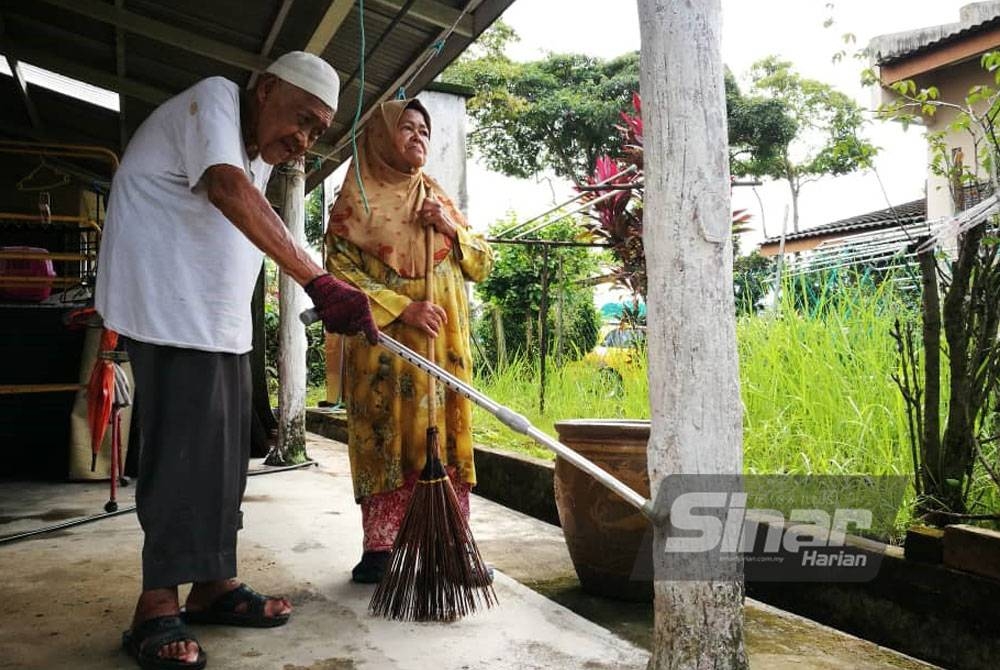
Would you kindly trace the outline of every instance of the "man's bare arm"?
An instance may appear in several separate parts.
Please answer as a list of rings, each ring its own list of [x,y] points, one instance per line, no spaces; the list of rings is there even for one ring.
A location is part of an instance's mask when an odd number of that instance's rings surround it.
[[[231,165],[213,165],[206,170],[202,179],[209,200],[256,246],[276,262],[278,266],[298,283],[303,286],[325,272],[293,238],[282,220],[277,215],[265,198],[247,177],[243,170]]]

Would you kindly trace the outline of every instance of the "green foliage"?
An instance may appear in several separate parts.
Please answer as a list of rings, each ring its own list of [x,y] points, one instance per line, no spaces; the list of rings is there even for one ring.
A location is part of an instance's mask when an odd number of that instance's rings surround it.
[[[469,136],[469,147],[480,152],[490,169],[511,176],[525,178],[550,168],[559,176],[575,180],[591,171],[598,156],[605,153],[618,153],[621,142],[615,128],[619,112],[626,108],[639,83],[638,52],[631,53],[609,60],[578,54],[551,54],[541,61],[513,62],[501,53],[505,39],[487,31],[489,43],[480,55],[461,59],[442,74],[443,81],[474,87],[478,94],[469,102],[468,111],[476,126]]]
[[[749,255],[736,257],[734,261],[733,276],[735,301],[738,315],[747,315],[756,313],[758,305],[770,288],[771,280],[774,275],[774,260],[761,255],[757,250]]]
[[[323,228],[323,187],[321,186],[316,188],[306,196],[305,211],[305,232],[307,243],[314,248],[318,249],[322,248],[325,232]]]
[[[491,365],[505,357],[538,356],[539,318],[542,297],[541,278],[545,266],[542,249],[534,246],[500,244],[495,247],[494,269],[486,280],[476,285],[477,294],[486,305],[476,325],[476,334]],[[547,349],[554,356],[557,352],[557,335],[560,330],[560,301],[561,309],[562,354],[570,358],[576,358],[593,348],[596,342],[599,320],[593,301],[592,290],[579,282],[595,274],[598,266],[598,257],[585,247],[550,248],[547,267],[549,276]],[[568,220],[550,226],[543,231],[544,239],[569,241],[580,228]],[[516,223],[516,219],[512,217],[494,225],[491,232],[498,233]],[[498,333],[497,318],[502,324]]]
[[[265,331],[265,369],[270,393],[277,391],[278,377],[278,334],[280,321],[278,289],[278,273],[276,265],[268,258],[265,263],[264,325]],[[307,386],[321,386],[326,384],[324,334],[322,323],[315,323],[306,328],[307,342]]]
[[[769,56],[755,63],[751,70],[752,87],[748,100],[756,104],[779,101],[796,129],[793,137],[769,151],[741,158],[733,164],[733,173],[742,176],[768,177],[788,181],[792,193],[794,230],[798,230],[798,197],[802,186],[821,177],[847,174],[870,165],[877,151],[876,147],[862,137],[860,133],[865,121],[861,108],[849,97],[825,83],[803,77],[794,71],[791,63]],[[781,124],[778,130],[787,131],[789,127]]]
[[[747,97],[741,92],[734,76],[727,68],[724,81],[727,106],[728,133],[731,173],[735,175],[754,174],[757,165],[771,164],[780,159],[785,149],[798,132],[797,122],[786,112],[786,104],[781,99],[765,97]]]
[[[995,297],[1000,280],[1000,258],[996,244],[996,215],[970,222],[958,236],[954,259],[925,254],[920,266],[923,286],[930,287],[922,296],[921,324],[902,322],[895,331],[899,342],[900,371],[896,381],[911,413],[912,456],[916,469],[917,505],[931,523],[955,522],[981,510],[996,515],[1000,490],[1000,452],[997,448],[997,390],[1000,377],[1000,346],[996,325],[1000,318]],[[935,116],[942,108],[952,113],[943,130],[928,133],[932,173],[947,180],[956,212],[966,209],[966,186],[986,186],[985,191],[998,191],[997,158],[1000,147],[995,128],[1000,110],[1000,92],[989,83],[974,85],[961,102],[942,100],[936,86],[919,87],[910,79],[891,84],[897,98],[879,108],[880,117],[908,123]],[[982,55],[983,81],[1000,84],[1000,51]],[[972,156],[966,156],[962,144],[973,146]]]
[[[622,135],[618,131],[619,113],[629,109],[633,93],[639,93],[639,55],[636,51],[608,61],[580,54],[551,54],[542,60],[524,63],[511,61],[503,52],[508,44],[519,39],[512,29],[501,21],[486,31],[469,50],[441,75],[444,81],[471,86],[478,92],[467,107],[477,127],[469,135],[469,146],[480,153],[490,168],[509,176],[526,178],[546,169],[574,181],[593,172],[598,155],[622,156]],[[726,94],[731,155],[739,164],[772,162],[794,136],[798,127],[785,110],[784,101],[762,97],[743,97],[731,73],[726,72]],[[746,170],[733,169],[733,174],[749,174]]]

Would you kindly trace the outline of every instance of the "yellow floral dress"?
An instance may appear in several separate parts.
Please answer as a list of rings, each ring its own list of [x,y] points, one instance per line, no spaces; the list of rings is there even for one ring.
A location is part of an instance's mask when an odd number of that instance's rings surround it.
[[[356,500],[401,488],[407,475],[421,470],[425,462],[427,418],[427,374],[384,349],[368,345],[364,338],[356,337],[346,340],[344,389],[348,415],[349,453]],[[461,248],[461,261],[452,250],[434,269],[434,301],[447,312],[447,321],[435,341],[436,363],[463,381],[472,381],[469,311],[465,281],[481,282],[492,269],[493,255],[484,238],[459,226],[457,241]],[[411,302],[423,300],[426,280],[405,278],[371,254],[338,236],[328,236],[327,267],[332,274],[360,288],[369,296],[375,321],[382,331],[423,355],[427,354],[427,334],[396,319]],[[455,469],[454,476],[459,481],[475,485],[470,402],[438,384],[438,432],[443,437],[441,461]]]

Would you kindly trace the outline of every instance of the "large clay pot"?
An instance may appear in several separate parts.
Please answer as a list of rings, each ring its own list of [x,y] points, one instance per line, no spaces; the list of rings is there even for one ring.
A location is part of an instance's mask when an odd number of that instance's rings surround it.
[[[595,480],[558,456],[555,465],[554,491],[559,517],[569,552],[583,589],[591,594],[632,601],[652,600],[652,581],[633,579],[633,573],[649,525],[638,511]],[[648,498],[649,486],[646,449],[650,425],[648,421],[595,419],[562,421],[555,425],[561,442],[590,460]]]

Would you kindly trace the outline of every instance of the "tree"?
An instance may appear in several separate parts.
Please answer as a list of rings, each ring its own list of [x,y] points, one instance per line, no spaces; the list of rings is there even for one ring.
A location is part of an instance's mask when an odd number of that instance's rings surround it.
[[[512,61],[502,54],[502,48],[514,35],[509,29],[500,35],[487,31],[489,44],[479,56],[460,60],[441,75],[444,81],[475,87],[477,94],[469,103],[468,110],[476,125],[469,135],[469,146],[481,154],[490,169],[511,176],[526,178],[550,168],[559,176],[575,181],[592,170],[598,155],[620,150],[619,137],[615,127],[619,112],[627,106],[638,86],[638,53],[632,53],[608,60],[577,54],[552,54],[541,60],[523,63]]]
[[[781,99],[744,96],[732,72],[726,67],[724,80],[725,86],[730,166],[731,173],[737,175],[748,174],[747,166],[770,163],[780,158],[783,151],[796,136],[798,129],[796,122],[787,112],[785,103]]]
[[[980,190],[1000,192],[1000,140],[995,133],[1000,107],[1000,51],[984,54],[980,60],[993,82],[972,87],[962,103],[941,101],[935,85],[919,89],[912,79],[891,85],[899,99],[879,109],[882,115],[909,123],[921,114],[931,118],[939,112],[951,115],[946,131],[928,133],[932,172],[948,181],[960,231],[954,241],[935,239],[918,250],[922,284],[921,327],[918,341],[913,323],[897,323],[894,332],[901,359],[896,381],[907,404],[918,513],[931,523],[942,525],[971,517],[998,519],[996,509],[987,509],[988,515],[976,515],[978,505],[995,497],[981,495],[986,487],[1000,487],[1000,451],[996,446],[998,395],[1000,388],[1000,325],[1000,245],[996,233],[1000,220],[994,207],[975,216],[960,213],[966,209],[965,194]],[[970,139],[972,158],[967,166],[961,148],[949,146],[959,134]],[[953,261],[937,251],[953,242],[956,247]]]
[[[649,290],[648,314],[649,396],[654,399],[648,453],[652,491],[657,491],[666,474],[681,473],[739,474],[742,469],[742,433],[733,301],[731,223],[723,69],[720,56],[721,0],[692,3],[639,0],[645,132],[645,241]],[[747,669],[742,617],[743,579],[723,580],[707,576],[701,581],[655,581],[654,639],[650,670]],[[663,549],[668,527],[656,527],[653,546]]]
[[[444,81],[472,86],[477,92],[467,108],[476,125],[469,137],[469,148],[480,153],[490,168],[509,176],[527,178],[547,169],[576,182],[594,171],[599,155],[621,155],[624,140],[618,129],[621,112],[628,112],[639,89],[639,53],[630,53],[609,61],[577,54],[552,54],[539,61],[523,63],[511,61],[504,52],[508,44],[518,39],[516,33],[500,20],[484,33],[469,50],[441,75]],[[797,127],[781,100],[744,97],[731,73],[727,69],[725,89],[732,160],[762,163],[773,161],[796,135]],[[745,174],[735,168],[733,174]]]
[[[533,356],[538,354],[539,318],[541,303],[541,287],[539,279],[545,269],[541,250],[530,245],[497,245],[494,269],[486,280],[476,285],[476,291],[485,304],[484,314],[477,323],[477,335],[489,360],[503,362],[511,356]],[[576,358],[592,349],[596,343],[599,325],[599,317],[594,307],[592,289],[581,282],[596,273],[598,262],[594,254],[584,246],[550,249],[547,268],[550,278],[547,351],[557,353],[559,349],[569,358]],[[571,241],[577,228],[572,222],[564,221],[550,226],[543,231],[543,238],[550,240]],[[493,225],[493,232],[498,233],[516,223],[513,218]],[[497,327],[497,318],[502,325]]]
[[[859,135],[865,120],[862,111],[852,99],[827,84],[803,77],[793,70],[791,63],[769,56],[755,63],[751,69],[752,88],[748,101],[757,105],[780,102],[793,121],[796,132],[793,138],[771,151],[742,154],[732,165],[733,173],[742,176],[768,177],[787,181],[792,196],[793,230],[799,231],[799,197],[803,186],[824,176],[844,175],[869,166],[878,149]]]
[[[756,250],[750,254],[735,258],[733,271],[734,281],[733,285],[737,314],[748,315],[756,313],[759,304],[771,288],[774,275],[774,263],[772,259],[763,256]]]

